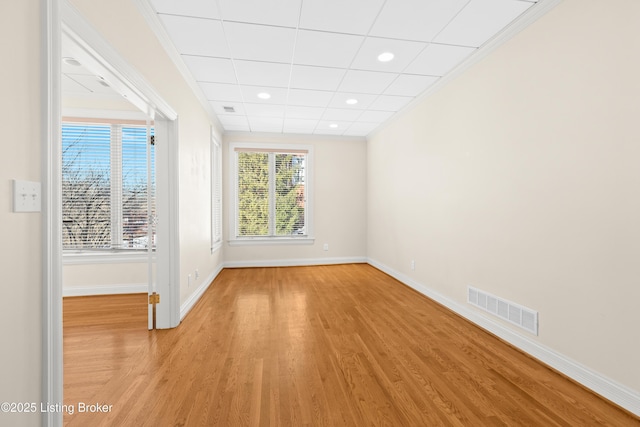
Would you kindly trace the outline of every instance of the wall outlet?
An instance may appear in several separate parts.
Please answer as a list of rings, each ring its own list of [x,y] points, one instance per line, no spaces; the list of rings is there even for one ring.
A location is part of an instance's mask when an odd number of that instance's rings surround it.
[[[199,279],[200,275],[199,276],[199,271],[197,268],[195,271],[195,278],[196,280]]]
[[[411,270],[415,270],[415,260],[411,260],[410,264]]]
[[[192,286],[191,285],[192,278],[191,274],[188,274],[188,287]]]
[[[323,246],[323,250],[326,251],[330,250],[329,249],[329,244],[327,243],[326,242]]]

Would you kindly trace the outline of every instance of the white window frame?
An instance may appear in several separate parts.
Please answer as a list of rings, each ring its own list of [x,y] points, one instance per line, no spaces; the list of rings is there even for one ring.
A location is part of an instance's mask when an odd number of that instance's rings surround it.
[[[64,124],[111,125],[111,139],[112,149],[117,138],[116,156],[111,155],[111,171],[116,173],[112,178],[112,200],[115,192],[122,193],[121,188],[113,188],[115,178],[117,186],[121,181],[121,168],[120,159],[122,149],[120,135],[114,135],[114,130],[129,126],[146,126],[144,116],[135,112],[123,111],[107,111],[100,115],[84,114],[86,110],[74,110],[74,114],[70,114],[66,109],[61,124],[61,129]],[[147,250],[115,249],[106,250],[78,249],[62,249],[62,265],[79,265],[92,264],[135,263],[149,262],[149,255]],[[112,232],[121,230],[122,224],[117,219],[114,231],[114,221],[112,221]],[[155,262],[155,249],[153,249],[153,262]],[[112,201],[112,220],[114,214]],[[120,233],[117,238],[121,239]],[[121,208],[116,206],[117,210]]]
[[[222,235],[222,149],[220,142],[215,138],[212,127],[211,132],[211,253],[213,253],[222,247],[223,236]]]
[[[229,205],[228,234],[228,242],[231,246],[254,245],[311,245],[315,242],[314,231],[313,205],[314,199],[313,145],[288,144],[231,142],[228,148],[228,163],[229,167],[228,184],[228,194],[232,195]],[[306,205],[305,209],[306,221],[305,219],[306,235],[302,236],[237,236],[238,201],[237,158],[237,149],[262,151],[269,150],[286,152],[291,151],[306,151],[305,180]]]

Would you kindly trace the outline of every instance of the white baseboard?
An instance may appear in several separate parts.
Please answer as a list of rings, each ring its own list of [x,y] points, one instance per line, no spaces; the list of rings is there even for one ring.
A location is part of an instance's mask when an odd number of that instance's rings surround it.
[[[224,265],[225,268],[238,268],[261,267],[279,267],[302,266],[327,265],[361,263],[367,263],[367,257],[337,257],[335,258],[298,259],[261,260],[247,261],[227,261]]]
[[[105,285],[93,286],[71,287],[67,287],[63,288],[63,297],[72,296],[88,296],[99,295],[122,294],[144,293],[148,293],[148,284],[144,283],[139,284],[125,284]]]
[[[192,295],[181,305],[180,312],[180,320],[181,322],[184,318],[190,311],[199,300],[214,280],[222,270],[224,268],[224,264],[220,264],[208,277],[204,279],[200,285]]]
[[[367,262],[374,267],[391,276],[431,299],[437,302],[537,359],[607,399],[636,415],[640,416],[640,392],[629,388],[583,365],[504,326],[457,302],[434,291],[399,272],[373,259],[369,258]]]

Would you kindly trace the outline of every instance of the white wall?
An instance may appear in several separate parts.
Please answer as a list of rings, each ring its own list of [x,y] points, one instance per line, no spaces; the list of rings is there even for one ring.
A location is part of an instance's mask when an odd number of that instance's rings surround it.
[[[126,293],[146,293],[148,288],[148,264],[144,262],[119,262],[115,263],[69,264],[63,265],[63,296],[69,296]]]
[[[370,138],[368,149],[368,256],[458,303],[466,304],[466,286],[471,285],[539,311],[539,337],[524,335],[631,389],[640,390],[639,356],[640,246],[640,136],[638,125],[640,106],[640,29],[640,1],[567,0],[447,86]],[[410,259],[415,259],[417,269],[410,271]]]
[[[97,2],[93,0],[71,0],[73,5],[118,52],[128,62],[143,76],[178,114],[179,132],[179,183],[180,259],[181,280],[180,287],[181,303],[185,303],[197,290],[200,285],[216,271],[223,261],[221,251],[210,254],[210,229],[211,225],[210,202],[211,192],[209,160],[210,156],[210,120],[207,114],[164,50],[132,0],[115,0],[107,2]],[[193,274],[197,268],[201,277],[189,287],[187,283],[187,274]]]
[[[235,266],[273,264],[351,262],[355,260],[364,261],[366,254],[366,140],[357,138],[315,137],[311,136],[271,134],[254,135],[238,133],[225,134],[223,148],[223,170],[224,216],[223,237],[225,241],[225,263]],[[228,146],[229,142],[246,142],[313,145],[314,195],[313,208],[315,243],[311,245],[283,245],[229,246],[227,242],[230,234],[228,219],[233,189],[228,176],[229,164]],[[329,251],[324,251],[322,246],[329,243]]]
[[[0,356],[0,402],[40,402],[42,320],[41,213],[12,213],[12,179],[40,181],[41,158],[40,93],[40,1],[4,2],[0,7],[0,49],[3,65],[0,69],[0,114],[3,125],[3,136],[0,140],[2,155],[0,159],[0,231],[3,243],[0,249],[0,329],[2,338]],[[0,425],[25,426],[40,426],[40,414],[0,414]]]

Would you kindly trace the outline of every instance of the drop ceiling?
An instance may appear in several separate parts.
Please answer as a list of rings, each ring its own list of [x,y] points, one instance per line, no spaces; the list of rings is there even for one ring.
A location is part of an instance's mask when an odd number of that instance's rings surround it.
[[[533,6],[538,0],[180,0],[148,0],[178,53],[226,131],[236,131],[365,136],[392,117]],[[383,53],[393,53],[392,61],[382,62],[377,57]]]

